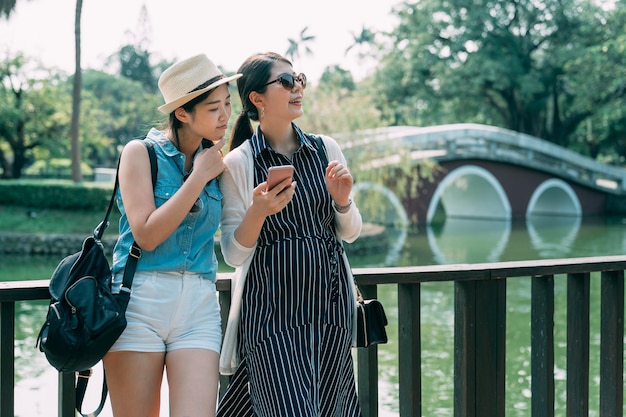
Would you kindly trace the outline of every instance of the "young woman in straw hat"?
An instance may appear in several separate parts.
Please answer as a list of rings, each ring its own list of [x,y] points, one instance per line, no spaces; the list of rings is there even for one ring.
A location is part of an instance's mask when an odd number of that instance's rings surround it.
[[[360,417],[351,352],[356,306],[355,286],[341,241],[354,241],[361,232],[361,216],[350,198],[353,181],[345,159],[336,141],[326,136],[318,137],[304,132],[292,122],[303,114],[305,74],[295,74],[289,61],[275,52],[252,55],[238,69],[242,75],[237,84],[243,108],[232,129],[231,149],[224,160],[227,169],[220,178],[220,186],[224,196],[220,243],[225,261],[236,268],[231,307],[222,350],[220,372],[234,375],[218,408],[218,417],[252,416],[259,417]],[[266,179],[270,167],[286,164],[294,166],[293,176],[268,191]],[[260,122],[255,132],[250,119]]]
[[[158,177],[153,191],[149,158],[145,145],[137,140],[129,142],[122,153],[119,170],[120,192],[118,205],[121,212],[120,237],[115,247],[112,266],[114,288],[119,288],[130,246],[134,239],[144,252],[138,261],[127,312],[128,327],[103,359],[114,417],[159,417],[161,384],[165,368],[169,387],[170,416],[177,417],[214,416],[216,407],[221,330],[219,308],[215,287],[217,263],[214,251],[214,236],[220,220],[222,195],[216,179],[224,170],[221,151],[227,126],[231,113],[231,101],[228,83],[241,75],[227,77],[204,55],[198,55],[172,65],[161,74],[158,85],[165,102],[158,110],[170,116],[168,125],[164,130],[151,129],[144,140],[151,142],[157,155]]]

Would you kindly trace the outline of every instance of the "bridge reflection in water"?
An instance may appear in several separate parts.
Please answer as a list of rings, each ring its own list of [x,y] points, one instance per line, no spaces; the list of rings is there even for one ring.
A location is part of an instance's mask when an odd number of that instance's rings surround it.
[[[436,264],[491,262],[499,262],[506,259],[505,252],[512,239],[512,222],[508,220],[485,220],[448,218],[441,226],[426,226],[426,233],[429,246]],[[569,257],[581,226],[581,216],[531,216],[524,221],[525,229],[528,235],[529,245],[537,254],[540,259]],[[616,254],[623,252],[621,247],[615,249]],[[521,227],[518,221],[517,228]]]

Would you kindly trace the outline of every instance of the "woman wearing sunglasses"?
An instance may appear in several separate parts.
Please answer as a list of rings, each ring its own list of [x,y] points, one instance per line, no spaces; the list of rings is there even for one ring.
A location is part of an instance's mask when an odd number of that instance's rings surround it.
[[[218,409],[217,417],[244,416],[275,417],[360,416],[351,352],[356,302],[354,284],[341,241],[353,242],[361,232],[361,215],[351,199],[353,180],[337,142],[324,135],[318,142],[313,135],[303,132],[293,121],[302,115],[307,76],[294,73],[291,62],[274,52],[250,56],[239,69],[238,90],[243,108],[232,128],[230,150],[224,161],[227,168],[220,178],[223,201],[220,246],[226,262],[235,268],[232,302],[222,350],[220,372],[233,376]],[[269,167],[289,164],[294,167],[293,177],[285,179],[272,189],[266,189]],[[259,122],[254,131],[250,120]]]

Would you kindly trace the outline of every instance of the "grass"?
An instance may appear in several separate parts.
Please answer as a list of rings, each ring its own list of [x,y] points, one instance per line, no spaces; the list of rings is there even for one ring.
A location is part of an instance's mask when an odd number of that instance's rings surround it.
[[[0,233],[4,232],[46,234],[81,234],[85,235],[90,234],[93,230],[103,219],[105,211],[73,211],[46,209],[40,210],[27,207],[2,205],[0,208]],[[109,220],[110,228],[114,229],[117,234],[117,226],[120,214],[115,208],[111,214]]]

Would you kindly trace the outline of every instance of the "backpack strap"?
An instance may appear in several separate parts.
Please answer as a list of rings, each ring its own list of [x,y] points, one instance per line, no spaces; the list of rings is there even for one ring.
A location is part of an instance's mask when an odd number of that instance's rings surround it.
[[[81,410],[88,383],[92,373],[92,369],[80,371],[76,373],[75,399],[75,407],[81,416],[86,417],[92,416],[96,417],[101,413],[104,407],[108,393],[108,387],[106,381],[106,376],[103,376],[103,383],[100,403],[97,409],[93,413],[87,414],[83,414]],[[136,268],[137,262],[141,255],[141,249],[134,240],[129,251],[129,256],[124,271],[122,288],[116,299],[121,303],[128,304],[130,297],[132,282]],[[115,184],[109,205],[103,221],[98,226],[94,231],[94,235],[98,241],[101,239],[104,232],[108,226],[108,218],[111,212],[119,185],[119,159],[118,162]],[[141,140],[147,149],[150,161],[153,190],[157,182],[158,168],[156,153],[151,141]]]
[[[316,135],[308,135],[309,138],[313,141],[316,146],[324,164],[326,167],[328,164],[328,160],[324,143],[321,137]]]
[[[123,303],[125,307],[128,304],[130,296],[132,283],[138,259],[141,257],[142,251],[134,240],[129,250],[129,254],[126,265],[124,270],[122,286],[119,294],[117,298],[118,302]],[[158,168],[155,150],[151,141],[144,140],[141,142],[146,146],[149,156],[151,168],[151,174],[153,189],[155,188],[158,174]]]

